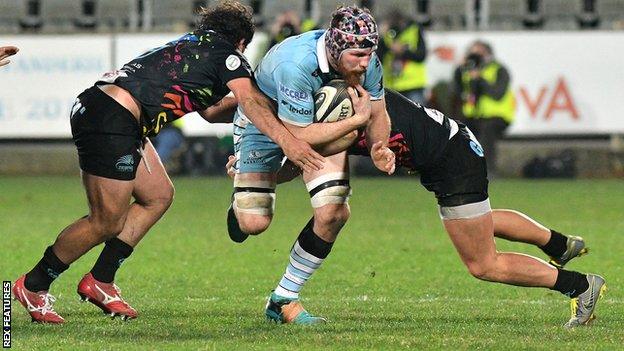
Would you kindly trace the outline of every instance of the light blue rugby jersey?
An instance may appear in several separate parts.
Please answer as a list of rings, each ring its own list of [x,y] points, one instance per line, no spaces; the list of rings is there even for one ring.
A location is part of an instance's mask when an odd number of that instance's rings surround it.
[[[330,69],[325,50],[324,39],[325,30],[315,30],[289,38],[272,48],[265,56],[256,69],[255,76],[258,85],[261,90],[278,104],[278,117],[286,122],[294,125],[304,127],[313,122],[314,108],[313,93],[319,89],[323,84],[334,78],[340,78]],[[371,95],[371,100],[378,100],[383,98],[384,92],[382,81],[382,66],[377,56],[373,54],[364,77],[362,85]]]

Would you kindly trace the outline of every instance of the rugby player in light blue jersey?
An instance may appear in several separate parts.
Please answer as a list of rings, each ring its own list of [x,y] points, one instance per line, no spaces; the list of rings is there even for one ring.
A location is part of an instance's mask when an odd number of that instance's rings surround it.
[[[313,217],[303,228],[292,248],[285,273],[266,304],[266,318],[282,323],[312,324],[326,321],[322,318],[310,315],[299,303],[299,291],[328,255],[340,230],[350,215],[348,199],[351,194],[346,151],[338,152],[338,145],[348,146],[356,137],[358,128],[365,128],[371,157],[376,167],[389,174],[394,172],[395,155],[387,146],[390,129],[390,122],[385,105],[381,63],[375,53],[379,37],[375,20],[367,10],[352,6],[339,8],[333,12],[329,29],[312,31],[287,39],[270,50],[257,67],[255,75],[259,88],[276,103],[278,116],[293,135],[308,143],[327,156],[324,168],[318,171],[305,171],[303,175],[313,208]],[[283,152],[275,142],[260,132],[239,108],[234,118],[234,134],[236,161],[232,204],[228,212],[228,232],[233,241],[241,242],[251,235],[257,235],[266,230],[272,220],[275,198],[276,176],[284,157]],[[349,91],[356,115],[333,123],[313,123],[314,111],[313,93],[323,85],[335,78],[345,79],[350,86]]]

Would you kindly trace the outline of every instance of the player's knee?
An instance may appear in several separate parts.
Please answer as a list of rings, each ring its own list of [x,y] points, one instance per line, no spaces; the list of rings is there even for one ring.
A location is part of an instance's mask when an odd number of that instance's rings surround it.
[[[321,227],[326,228],[330,228],[330,230],[335,231],[341,229],[348,220],[350,216],[350,210],[347,204],[341,205],[330,205],[315,211],[315,225]]]
[[[159,212],[163,213],[167,211],[172,204],[174,199],[175,193],[175,189],[173,184],[169,183],[167,187],[163,188],[157,197],[154,199],[152,204]]]
[[[167,208],[169,208],[173,202],[175,195],[175,189],[172,183],[169,183],[169,185],[166,192],[164,204],[165,204]]]
[[[271,217],[269,216],[250,215],[248,214],[241,213],[237,215],[238,224],[241,230],[245,233],[251,235],[257,235],[265,231],[268,227],[271,222]]]
[[[151,192],[149,198],[143,199],[137,199],[137,203],[145,208],[149,211],[161,215],[165,213],[173,202],[175,194],[175,189],[172,183],[168,182],[167,184],[158,188],[157,191]]]
[[[471,275],[476,278],[480,280],[488,281],[492,281],[496,280],[495,275],[495,270],[494,265],[486,262],[474,262],[469,264],[468,262],[467,267]]]
[[[275,185],[273,181],[255,180],[245,180],[235,179],[235,188],[233,205],[235,210],[239,226],[242,231],[250,235],[257,235],[264,231],[270,224],[274,210],[275,200]]]
[[[102,242],[117,236],[123,229],[125,222],[126,216],[117,216],[111,215],[109,216],[90,216],[89,221],[91,225],[91,234],[98,237]]]

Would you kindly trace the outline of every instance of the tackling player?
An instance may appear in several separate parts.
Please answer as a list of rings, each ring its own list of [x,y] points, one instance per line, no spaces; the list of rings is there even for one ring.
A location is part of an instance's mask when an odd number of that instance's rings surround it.
[[[379,38],[375,21],[369,11],[353,6],[339,8],[333,13],[329,29],[312,31],[288,39],[273,47],[261,61],[255,73],[259,88],[277,104],[278,116],[295,136],[317,148],[353,133],[357,128],[366,127],[371,158],[378,169],[388,173],[394,172],[394,155],[386,146],[390,129],[390,122],[386,111],[382,83],[382,67],[374,52]],[[327,157],[324,168],[319,171],[304,171],[303,177],[310,196],[313,209],[313,217],[302,230],[292,248],[286,271],[267,303],[266,316],[278,322],[308,324],[323,322],[323,318],[313,316],[304,310],[299,301],[299,293],[306,282],[328,256],[340,230],[350,215],[348,200],[350,193],[347,156],[345,151]],[[237,158],[232,204],[228,212],[228,231],[233,241],[241,242],[251,235],[261,234],[267,228],[272,220],[275,198],[276,174],[280,167],[283,156],[282,150],[239,109],[234,120],[235,153]],[[313,93],[333,78],[343,78],[359,92],[359,98],[352,87],[348,89],[356,112],[353,117],[334,123],[313,123],[314,109]]]
[[[482,147],[467,127],[445,116],[438,111],[415,104],[396,92],[387,91],[386,98],[394,132],[390,139],[400,164],[420,173],[421,182],[426,189],[435,193],[439,206],[439,212],[445,228],[461,259],[473,276],[482,280],[519,286],[547,288],[558,291],[571,298],[572,316],[565,326],[569,328],[586,324],[591,321],[597,301],[605,288],[605,280],[599,275],[574,272],[552,266],[539,259],[527,255],[509,252],[498,252],[493,239],[495,235],[502,238],[538,245],[550,257],[553,264],[561,267],[574,257],[584,253],[584,241],[578,237],[567,237],[555,231],[550,231],[526,216],[517,212],[508,210],[491,210],[489,199],[486,161]],[[367,142],[364,138],[354,145],[352,152],[362,154]]]
[[[80,94],[72,110],[71,121],[73,139],[77,147],[82,177],[90,209],[89,214],[69,225],[45,251],[42,258],[31,270],[16,281],[12,292],[36,322],[63,323],[64,319],[54,311],[52,304],[55,300],[48,292],[51,283],[75,261],[99,243],[107,242],[92,270],[78,283],[78,294],[112,316],[119,315],[124,319],[137,317],[137,312],[121,298],[120,291],[113,281],[117,269],[147,232],[161,217],[173,202],[174,188],[148,137],[156,135],[165,123],[171,122],[190,112],[196,111],[209,122],[219,122],[225,116],[231,116],[236,105],[265,133],[307,170],[317,170],[322,167],[323,158],[306,143],[293,137],[274,116],[271,103],[254,86],[250,67],[242,54],[254,33],[251,9],[234,1],[224,1],[213,7],[202,10],[198,29],[132,60],[120,70],[107,73],[92,87]],[[224,98],[231,90],[236,98]]]

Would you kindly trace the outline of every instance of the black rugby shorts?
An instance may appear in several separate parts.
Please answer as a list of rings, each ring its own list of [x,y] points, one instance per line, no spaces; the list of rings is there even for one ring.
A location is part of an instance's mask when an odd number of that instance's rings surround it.
[[[451,207],[480,202],[488,199],[488,185],[486,161],[482,149],[475,139],[471,139],[471,135],[466,126],[459,124],[460,128],[457,134],[451,138],[441,156],[421,172],[421,182],[426,189],[435,193],[439,205],[443,207]]]
[[[93,175],[120,180],[134,180],[141,157],[139,150],[142,146],[142,141],[139,124],[129,111],[94,85],[80,94],[72,109],[71,122],[72,136],[78,152],[80,168],[85,172]]]

